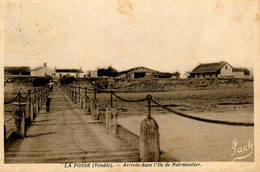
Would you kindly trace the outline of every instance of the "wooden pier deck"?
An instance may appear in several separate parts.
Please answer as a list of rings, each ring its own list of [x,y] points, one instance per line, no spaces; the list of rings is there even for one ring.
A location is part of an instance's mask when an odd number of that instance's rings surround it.
[[[139,151],[125,141],[118,137],[109,135],[106,133],[104,124],[97,120],[93,120],[91,116],[87,112],[82,109],[78,109],[75,104],[71,102],[61,89],[57,88],[53,90],[51,97],[51,108],[49,113],[45,112],[45,106],[43,106],[40,112],[35,119],[35,121],[27,129],[27,138],[22,138],[8,139],[5,150],[5,163],[50,163],[97,162],[136,162],[140,161],[139,155]]]

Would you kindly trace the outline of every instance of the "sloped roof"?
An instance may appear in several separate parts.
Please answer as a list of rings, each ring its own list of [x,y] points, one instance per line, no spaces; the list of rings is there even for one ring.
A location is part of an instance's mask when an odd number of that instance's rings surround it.
[[[224,61],[220,61],[222,62],[212,63],[207,63],[198,65],[197,67],[193,69],[191,73],[205,73],[216,72],[220,69],[226,64],[228,63]]]
[[[120,72],[121,74],[131,72],[133,71],[138,72],[152,73],[156,73],[160,71],[158,71],[144,67],[140,66],[138,67],[133,68],[123,71]]]
[[[4,71],[7,72],[31,72],[31,70],[29,66],[6,66],[5,68],[4,66]]]
[[[244,72],[245,70],[250,71],[246,68],[233,68],[232,71],[235,72]]]
[[[56,72],[64,73],[62,72],[67,73],[83,73],[82,69],[55,69]]]
[[[31,70],[33,71],[37,71],[45,67],[46,66],[41,66],[37,67]]]

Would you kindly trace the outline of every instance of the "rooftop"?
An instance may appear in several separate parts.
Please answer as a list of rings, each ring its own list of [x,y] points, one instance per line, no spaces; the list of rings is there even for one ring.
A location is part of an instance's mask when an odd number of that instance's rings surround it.
[[[37,71],[45,67],[46,66],[41,66],[37,67],[31,70],[33,71]]]
[[[144,67],[140,66],[138,67],[133,68],[119,72],[122,73],[127,73],[132,71],[139,72],[144,72],[149,73],[147,72],[152,73],[157,73],[158,71]]]
[[[83,73],[82,69],[55,69],[56,72],[65,73]]]
[[[31,70],[29,66],[5,66],[4,69],[4,71],[11,72],[31,72]]]
[[[236,72],[244,72],[246,70],[250,71],[246,68],[233,68],[233,70],[231,71]]]
[[[193,69],[191,73],[205,73],[216,72],[220,69],[226,64],[228,63],[224,61],[220,61],[222,62],[212,63],[206,63],[198,65],[197,67]]]

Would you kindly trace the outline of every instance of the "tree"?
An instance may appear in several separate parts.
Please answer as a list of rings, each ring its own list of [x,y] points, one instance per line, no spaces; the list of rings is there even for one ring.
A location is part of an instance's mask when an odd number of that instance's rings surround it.
[[[119,74],[117,70],[111,66],[107,67],[109,68],[102,68],[98,69],[98,75],[99,77],[106,76],[110,78],[113,77],[113,78],[117,76],[119,75],[117,74]]]
[[[180,74],[177,70],[174,74],[173,72],[173,76],[176,76],[176,78],[180,78]]]

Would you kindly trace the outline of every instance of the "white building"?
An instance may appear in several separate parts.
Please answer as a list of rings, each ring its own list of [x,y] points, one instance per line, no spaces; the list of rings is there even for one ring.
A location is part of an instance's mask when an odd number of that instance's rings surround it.
[[[152,78],[154,73],[159,73],[158,71],[150,69],[145,67],[140,66],[138,67],[133,68],[120,72],[121,78]]]
[[[98,77],[98,73],[97,70],[91,70],[87,72],[87,77],[93,78],[97,78]]]
[[[31,70],[31,76],[41,76],[52,75],[52,74],[54,70],[47,67],[47,63],[43,63],[45,64],[42,66],[37,67]]]
[[[252,78],[252,75],[250,75],[250,71],[246,68],[233,68],[234,79],[235,78]]]
[[[4,69],[4,74],[5,76],[16,75],[28,75],[30,76],[31,74],[31,70],[29,66],[5,66]]]
[[[232,72],[233,67],[228,63],[224,61],[220,61],[222,62],[214,63],[209,63],[201,64],[199,65],[190,72],[190,77],[193,78],[207,78],[224,77],[234,77],[233,70]]]
[[[82,68],[82,67],[79,69],[56,69],[56,68],[55,66],[54,73],[53,71],[52,76],[56,79],[57,79],[62,76],[74,76],[76,78],[82,78],[86,77],[86,74],[83,73]]]

